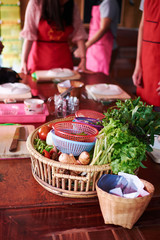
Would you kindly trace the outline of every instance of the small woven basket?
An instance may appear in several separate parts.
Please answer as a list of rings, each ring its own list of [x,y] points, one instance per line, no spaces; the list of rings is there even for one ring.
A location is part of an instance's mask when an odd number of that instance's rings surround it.
[[[113,195],[104,191],[96,185],[96,188],[100,206],[101,210],[104,220],[105,224],[110,224],[119,225],[125,228],[131,229],[143,213],[145,210],[151,199],[154,192],[154,186],[150,183],[146,181],[141,179],[141,181],[144,183],[145,189],[150,194],[143,197],[139,197],[131,199],[129,199]]]
[[[31,157],[31,161],[32,173],[36,181],[43,187],[47,190],[57,195],[66,197],[83,198],[97,197],[96,186],[96,181],[104,174],[111,173],[111,169],[109,165],[94,166],[86,165],[77,165],[60,163],[60,162],[49,159],[43,156],[34,149],[33,144],[34,140],[37,136],[38,131],[39,127],[32,132],[29,136],[27,140],[27,148],[30,153]],[[47,125],[53,123],[57,121],[63,121],[72,120],[73,117],[70,118],[53,120],[53,121],[43,125]]]

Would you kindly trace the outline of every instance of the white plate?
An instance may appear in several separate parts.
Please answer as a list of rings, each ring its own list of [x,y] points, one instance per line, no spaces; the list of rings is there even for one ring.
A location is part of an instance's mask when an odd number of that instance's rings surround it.
[[[74,75],[73,71],[69,69],[65,68],[54,68],[56,69],[52,69],[48,71],[48,76],[57,77],[70,77]]]
[[[66,68],[54,68],[56,69],[44,70],[39,70],[35,72],[35,75],[37,76],[35,76],[37,80],[41,79],[45,79],[60,78],[66,78],[66,77],[68,78],[74,76],[75,73],[71,70]]]
[[[119,86],[112,84],[97,84],[93,85],[90,89],[91,92],[98,95],[119,95],[123,92],[122,91]]]
[[[11,94],[9,95],[25,94],[30,92],[31,91],[30,87],[22,83],[6,83],[1,85],[0,86],[0,94],[2,95],[7,94],[7,95]]]

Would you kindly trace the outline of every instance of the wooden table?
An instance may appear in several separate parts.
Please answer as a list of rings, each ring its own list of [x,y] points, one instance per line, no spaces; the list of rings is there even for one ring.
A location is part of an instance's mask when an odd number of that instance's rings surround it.
[[[138,176],[152,183],[155,187],[155,193],[149,205],[142,216],[131,230],[126,229],[119,226],[111,225],[105,225],[102,216],[97,198],[81,199],[66,198],[55,195],[49,192],[39,185],[32,176],[30,159],[22,159],[0,160],[0,240],[40,240],[38,239],[46,240],[86,240],[93,239],[122,240],[158,240],[160,235],[160,165],[155,163],[148,157],[146,162],[143,164],[148,168],[139,170]],[[55,83],[41,83],[37,84],[33,82],[30,76],[25,76],[21,75],[23,78],[23,82],[28,83],[35,92],[37,96],[43,95],[47,98],[58,92]],[[104,106],[100,103],[82,98],[80,104],[80,108],[92,109],[102,112],[109,106]],[[108,78],[102,74],[95,74],[91,75],[83,74],[81,80],[88,84],[103,82],[109,82]],[[54,116],[48,116],[47,121],[51,120]]]

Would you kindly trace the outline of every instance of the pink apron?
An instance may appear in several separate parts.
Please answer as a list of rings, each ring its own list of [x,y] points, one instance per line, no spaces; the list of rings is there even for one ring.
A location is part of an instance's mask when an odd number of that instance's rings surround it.
[[[73,69],[73,63],[71,51],[70,52],[68,41],[68,36],[72,33],[73,29],[74,28],[70,26],[66,27],[64,32],[59,30],[57,30],[55,26],[50,27],[50,25],[48,25],[47,21],[43,20],[41,20],[39,24],[38,33],[38,40],[33,42],[33,43],[30,54],[29,53],[28,64],[28,69],[31,69],[31,73],[32,73],[37,70],[48,70],[54,68],[66,68]]]
[[[113,43],[113,36],[111,32],[112,31],[107,31],[103,37],[98,41],[90,47],[88,48],[86,56],[87,58],[86,65],[87,69],[91,70],[95,72],[102,72],[107,75],[109,75],[109,70],[111,58]],[[100,18],[101,20],[99,6],[93,6],[92,9],[92,16],[90,24],[89,34],[89,38],[90,40],[100,28]]]
[[[148,104],[156,106],[160,106],[160,95],[159,97],[156,90],[158,86],[158,82],[160,81],[160,1],[158,0],[145,0],[144,5],[144,25],[143,32],[142,53],[142,58],[143,80],[143,86],[137,88],[137,95],[141,97],[141,99],[147,103]]]

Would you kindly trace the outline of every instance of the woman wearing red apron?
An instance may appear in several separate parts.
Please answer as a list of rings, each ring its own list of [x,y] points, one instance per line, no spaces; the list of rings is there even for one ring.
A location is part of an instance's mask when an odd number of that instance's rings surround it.
[[[160,95],[158,95],[158,83],[160,80],[160,26],[159,22],[160,22],[160,0],[146,0],[141,2],[141,6],[144,2],[144,9],[139,29],[138,39],[137,56],[135,69],[133,75],[133,82],[137,87],[137,95],[141,97],[141,99],[148,104],[156,106],[160,106]]]
[[[110,64],[112,52],[113,49],[117,48],[117,45],[115,39],[116,39],[118,20],[119,22],[119,8],[118,4],[116,0],[104,0],[102,1],[98,1],[101,3],[92,7],[92,14],[89,31],[89,38],[87,42],[86,43],[87,53],[86,57],[87,57],[86,65],[87,69],[91,70],[95,72],[102,72],[106,74],[107,75],[109,75]]]
[[[21,33],[21,37],[25,38],[22,51],[22,59],[21,63],[22,67],[22,72],[26,73],[32,73],[37,70],[47,70],[55,68],[68,68],[73,69],[73,64],[72,55],[70,49],[69,40],[76,42],[78,46],[81,50],[81,59],[80,66],[85,70],[85,44],[84,42],[87,36],[80,18],[78,9],[73,0],[29,0],[26,11],[24,27]]]
[[[73,68],[73,64],[71,52],[69,48],[68,39],[69,35],[71,34],[73,30],[73,26],[67,26],[64,31],[60,30],[58,31],[55,26],[51,26],[44,20],[40,20],[39,26],[38,29],[38,40],[33,42],[32,48],[29,55],[28,60],[28,64],[27,66],[29,70],[30,68],[32,73],[33,72],[37,70],[48,70],[54,68],[68,68],[72,69]],[[65,52],[65,56],[64,58],[64,54]]]

